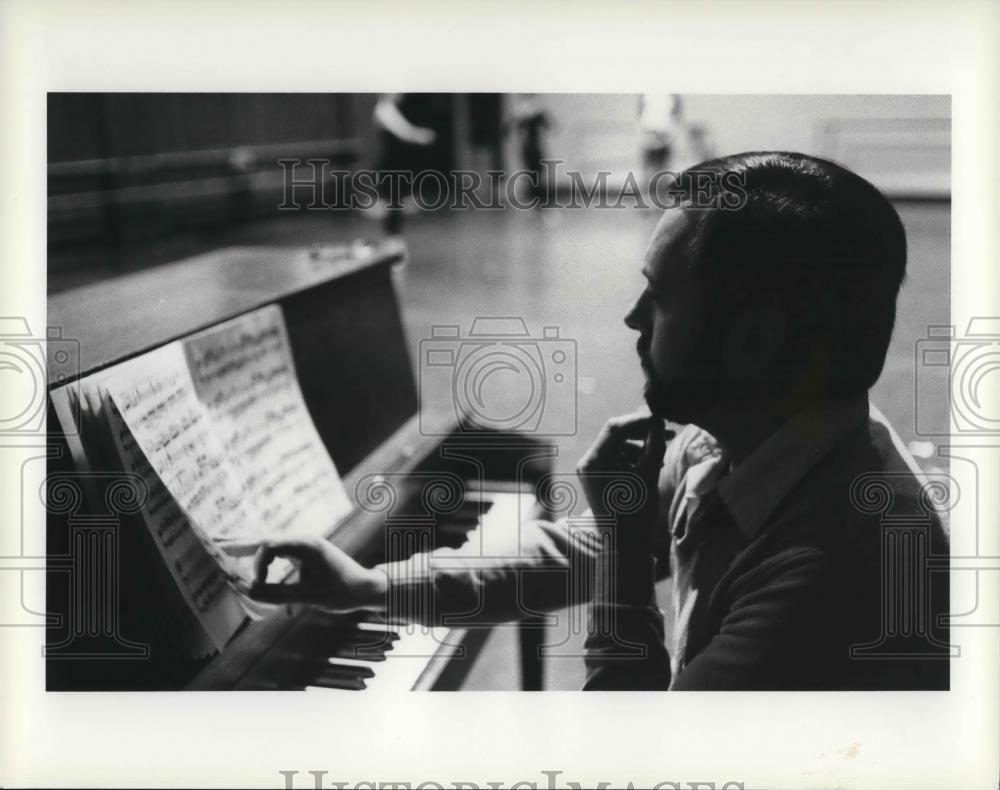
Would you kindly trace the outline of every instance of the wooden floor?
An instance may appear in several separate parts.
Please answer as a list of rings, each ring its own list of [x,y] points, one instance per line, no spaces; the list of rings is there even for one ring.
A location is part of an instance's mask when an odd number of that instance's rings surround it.
[[[569,474],[607,417],[631,410],[641,403],[641,375],[634,351],[635,335],[621,321],[641,286],[640,265],[642,251],[658,216],[653,211],[552,209],[548,211],[421,214],[407,217],[406,235],[412,259],[397,279],[415,370],[419,362],[419,344],[435,324],[457,324],[466,332],[476,316],[518,316],[524,319],[532,335],[540,336],[543,326],[559,326],[560,337],[574,341],[578,365],[576,396],[578,430],[561,441],[557,469]],[[897,326],[886,369],[872,396],[907,443],[917,437],[914,406],[915,342],[926,334],[926,326],[950,322],[950,205],[946,203],[905,203],[898,206],[910,239],[908,277],[900,299]],[[308,213],[285,216],[131,253],[124,266],[142,266],[232,244],[305,245],[379,236],[379,226],[357,216]],[[512,629],[500,629],[492,635],[466,686],[477,689],[517,689],[516,646]],[[71,251],[55,254],[50,262],[49,291],[59,290],[120,271],[95,254],[75,256]],[[547,688],[578,689],[584,675],[580,653],[582,637],[578,632],[557,648],[545,667]],[[943,388],[920,419],[946,426],[946,394]],[[565,641],[553,634],[551,642]]]

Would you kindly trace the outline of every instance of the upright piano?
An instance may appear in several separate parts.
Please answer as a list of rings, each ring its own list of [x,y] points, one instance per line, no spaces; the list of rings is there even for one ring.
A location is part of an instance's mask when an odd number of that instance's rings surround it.
[[[48,344],[49,395],[88,376],[190,334],[272,303],[282,308],[298,378],[309,412],[352,498],[362,481],[391,479],[402,498],[394,504],[395,515],[420,514],[422,492],[437,480],[461,481],[463,503],[435,521],[424,542],[386,540],[387,514],[357,505],[327,538],[368,566],[423,548],[461,544],[471,529],[538,510],[535,487],[547,471],[553,449],[528,436],[468,429],[448,404],[420,404],[393,276],[399,255],[362,245],[306,248],[229,248],[49,297],[49,335],[65,342]],[[335,615],[300,605],[287,605],[243,626],[219,652],[196,662],[180,660],[171,646],[173,634],[149,614],[158,604],[128,552],[130,544],[105,500],[47,509],[47,604],[46,677],[49,690],[308,689],[324,692],[459,689],[489,634],[485,627],[422,628],[375,614]],[[49,400],[48,476],[95,474],[79,467]],[[541,689],[541,623],[529,620],[520,625],[522,687]]]

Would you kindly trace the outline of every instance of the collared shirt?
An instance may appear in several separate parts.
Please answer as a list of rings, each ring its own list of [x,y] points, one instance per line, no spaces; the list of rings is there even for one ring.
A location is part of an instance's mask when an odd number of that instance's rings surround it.
[[[711,592],[741,549],[758,535],[759,530],[790,491],[846,434],[868,417],[868,400],[862,397],[844,403],[826,404],[805,410],[794,416],[730,471],[730,463],[715,439],[702,429],[690,428],[677,438],[682,444],[671,459],[677,468],[664,470],[679,480],[666,518],[670,528],[670,553],[674,582],[672,597],[674,619],[671,658],[672,679],[676,679],[691,656],[687,652],[706,609]],[[720,512],[701,520],[713,523],[699,523],[701,504],[713,489],[724,506]]]
[[[730,461],[717,447],[705,457],[687,470],[675,495],[669,515],[670,531],[670,560],[673,571],[672,605],[674,629],[670,653],[672,678],[676,678],[684,666],[692,622],[698,620],[696,609],[702,616],[711,592],[736,555],[741,542],[740,536],[713,511],[720,510],[710,504],[709,493],[716,493],[730,470]]]
[[[475,532],[459,549],[444,548],[380,566],[390,579],[391,600],[409,601],[407,611],[420,623],[453,625],[510,620],[585,601],[582,576],[595,579],[590,609],[598,627],[611,622],[611,638],[588,637],[586,659],[595,688],[608,688],[621,681],[628,687],[665,688],[677,678],[670,665],[679,660],[678,671],[701,649],[697,639],[686,643],[692,650],[677,651],[676,637],[680,630],[675,623],[669,657],[661,615],[653,596],[654,564],[637,565],[630,577],[628,601],[609,581],[608,568],[615,565],[599,532],[587,515],[558,521],[508,521],[506,538],[488,542],[496,551],[484,552],[487,542]],[[799,481],[855,426],[865,421],[868,403],[864,399],[810,410],[787,422],[727,475],[725,467],[713,468],[721,454],[717,442],[705,431],[689,425],[668,445],[661,480],[661,525],[663,541],[657,556],[675,548],[672,533],[682,505],[697,514],[694,504],[713,491],[728,511],[729,535],[737,532],[736,550],[752,540]],[[714,559],[705,577],[722,574],[733,562],[726,544],[713,539]],[[641,644],[647,657],[638,661],[633,654],[619,656],[622,643]],[[694,597],[685,631],[704,625],[706,617],[699,619]],[[683,594],[678,565],[674,565],[675,605]],[[702,606],[712,590],[701,584]],[[557,622],[572,629],[572,618],[564,617]],[[503,531],[503,524],[492,523],[491,531]],[[550,568],[558,573],[534,573]]]

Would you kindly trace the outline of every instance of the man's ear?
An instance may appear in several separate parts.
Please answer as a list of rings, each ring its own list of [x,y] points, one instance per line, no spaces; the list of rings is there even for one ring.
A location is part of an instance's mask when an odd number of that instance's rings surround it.
[[[739,379],[752,380],[768,375],[783,352],[787,337],[787,321],[784,312],[773,302],[768,301],[745,308],[732,320],[723,350],[725,366]]]

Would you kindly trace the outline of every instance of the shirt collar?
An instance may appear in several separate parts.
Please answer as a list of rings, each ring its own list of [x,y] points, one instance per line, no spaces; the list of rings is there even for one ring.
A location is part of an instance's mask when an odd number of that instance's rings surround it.
[[[719,481],[718,494],[748,541],[753,539],[767,519],[797,483],[801,481],[839,441],[868,416],[868,400],[862,396],[845,402],[829,403],[809,408],[795,415],[757,447],[746,459]]]

